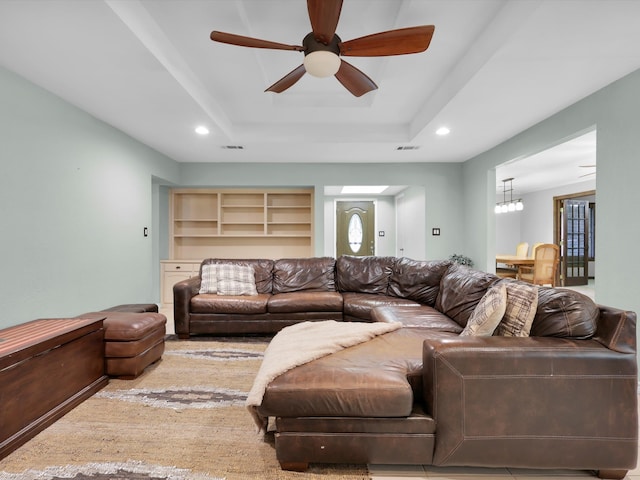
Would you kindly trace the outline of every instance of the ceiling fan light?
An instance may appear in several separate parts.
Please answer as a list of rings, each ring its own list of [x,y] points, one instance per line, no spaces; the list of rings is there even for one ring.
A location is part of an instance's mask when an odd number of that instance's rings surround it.
[[[338,55],[332,52],[320,50],[318,51],[312,52],[306,55],[304,59],[304,65],[306,72],[313,76],[322,78],[323,77],[327,77],[335,75],[339,70],[341,61]]]

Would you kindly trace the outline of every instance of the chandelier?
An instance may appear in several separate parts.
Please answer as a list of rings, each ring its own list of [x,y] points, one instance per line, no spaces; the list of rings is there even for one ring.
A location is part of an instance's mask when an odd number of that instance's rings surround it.
[[[510,212],[517,211],[522,211],[524,207],[522,200],[518,199],[514,201],[513,196],[513,188],[512,183],[515,178],[508,178],[502,180],[503,184],[503,202],[497,202],[495,208],[495,213],[497,214]],[[507,192],[509,192],[509,200],[507,200]]]

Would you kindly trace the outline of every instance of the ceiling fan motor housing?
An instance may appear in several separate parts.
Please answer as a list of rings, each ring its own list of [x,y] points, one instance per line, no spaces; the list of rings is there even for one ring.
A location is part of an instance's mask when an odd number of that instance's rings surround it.
[[[312,31],[304,37],[303,42],[304,52],[305,56],[316,51],[328,51],[333,53],[339,55],[340,51],[339,44],[341,41],[340,37],[335,33],[331,41],[327,44],[317,41]]]

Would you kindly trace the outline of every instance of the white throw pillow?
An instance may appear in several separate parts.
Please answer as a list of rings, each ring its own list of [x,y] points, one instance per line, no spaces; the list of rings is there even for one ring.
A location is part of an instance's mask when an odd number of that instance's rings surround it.
[[[238,296],[243,295],[258,295],[256,287],[254,269],[250,266],[246,266],[230,264],[219,264],[216,271],[217,279],[217,295],[224,295]]]
[[[514,281],[505,281],[507,294],[507,303],[505,313],[503,319],[496,329],[496,335],[503,336],[525,337],[529,336],[532,324],[537,310],[538,298],[538,286]]]
[[[460,334],[462,336],[474,336],[485,337],[492,336],[496,328],[501,321],[506,311],[507,299],[507,291],[505,286],[502,282],[489,288],[478,304],[469,318],[467,324],[464,329]]]
[[[199,294],[217,294],[217,278],[216,265],[210,264],[206,264],[202,266],[201,279],[201,284]]]

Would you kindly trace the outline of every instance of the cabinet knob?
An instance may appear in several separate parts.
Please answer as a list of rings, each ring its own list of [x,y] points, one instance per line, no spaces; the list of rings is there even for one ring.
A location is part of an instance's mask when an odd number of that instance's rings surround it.
[[[182,267],[179,266],[174,267],[178,270]]]

